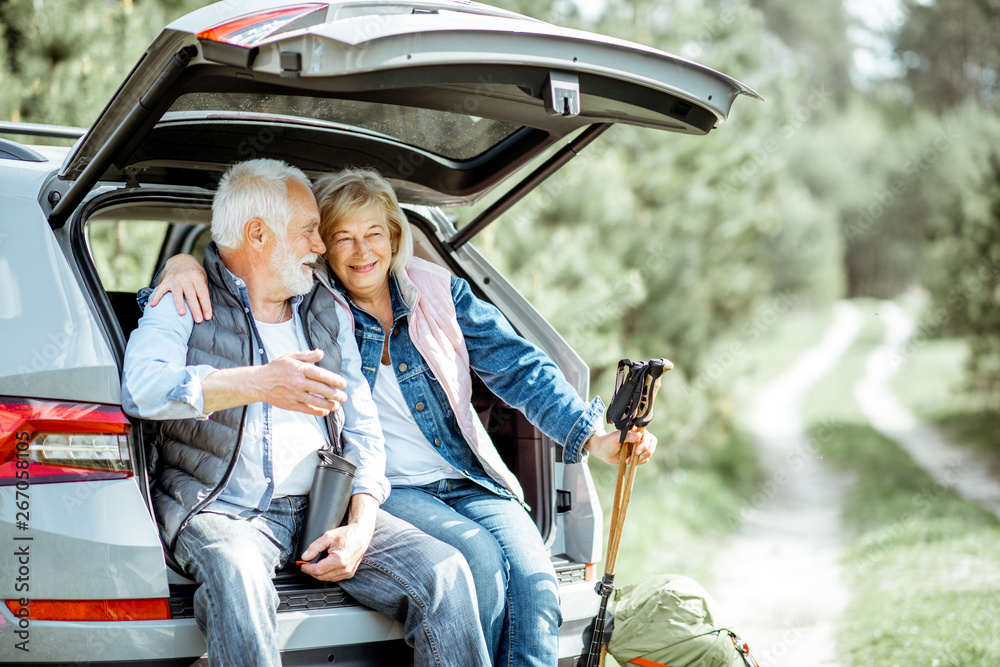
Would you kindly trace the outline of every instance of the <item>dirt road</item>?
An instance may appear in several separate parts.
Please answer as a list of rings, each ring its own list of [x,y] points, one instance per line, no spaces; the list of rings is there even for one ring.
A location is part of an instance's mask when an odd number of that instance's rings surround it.
[[[883,302],[879,308],[879,315],[886,327],[882,343],[867,358],[865,376],[859,380],[854,389],[854,396],[862,411],[874,427],[884,435],[894,440],[937,482],[953,489],[968,500],[978,504],[1000,517],[1000,462],[985,454],[964,449],[946,441],[936,429],[921,422],[894,397],[889,388],[889,381],[902,365],[908,362],[913,350],[906,346],[915,329],[914,319],[895,303]]]
[[[766,387],[754,402],[751,425],[759,450],[764,483],[743,510],[744,527],[717,564],[717,579],[709,589],[717,604],[719,620],[742,633],[763,667],[837,667],[834,632],[849,598],[841,579],[841,558],[844,541],[840,523],[840,507],[847,479],[818,460],[819,444],[806,438],[799,414],[799,401],[808,388],[830,371],[854,340],[863,322],[858,308],[848,303],[837,304],[834,322],[818,345],[804,353],[790,370]]]

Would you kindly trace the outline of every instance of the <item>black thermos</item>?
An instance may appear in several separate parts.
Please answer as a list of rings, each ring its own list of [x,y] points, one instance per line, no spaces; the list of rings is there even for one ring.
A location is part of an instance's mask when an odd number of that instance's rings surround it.
[[[319,451],[320,462],[317,466],[310,492],[307,515],[302,535],[301,547],[303,551],[320,536],[327,531],[345,524],[353,488],[357,467],[346,459],[324,449]],[[322,553],[310,562],[314,563],[325,557],[326,553]]]

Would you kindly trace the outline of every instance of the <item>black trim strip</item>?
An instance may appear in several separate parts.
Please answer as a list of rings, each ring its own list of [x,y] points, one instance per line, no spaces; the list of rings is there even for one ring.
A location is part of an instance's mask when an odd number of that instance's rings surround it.
[[[84,128],[65,126],[7,121],[0,121],[0,134],[31,136],[77,140],[88,131]]]

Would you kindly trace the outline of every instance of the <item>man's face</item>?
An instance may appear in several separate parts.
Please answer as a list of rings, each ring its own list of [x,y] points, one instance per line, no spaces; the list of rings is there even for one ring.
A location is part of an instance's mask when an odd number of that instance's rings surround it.
[[[273,246],[270,261],[275,277],[287,291],[293,295],[307,294],[313,287],[313,276],[310,264],[316,261],[325,251],[325,246],[318,232],[319,213],[312,191],[297,182],[291,182],[288,188],[289,200],[293,212],[287,228],[287,237],[277,238]]]

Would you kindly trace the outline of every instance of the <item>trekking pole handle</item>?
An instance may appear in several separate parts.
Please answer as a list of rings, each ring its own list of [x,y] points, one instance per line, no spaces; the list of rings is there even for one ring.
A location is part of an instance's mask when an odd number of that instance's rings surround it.
[[[660,388],[663,373],[673,368],[673,363],[666,359],[651,359],[648,363],[648,370],[643,379],[643,385],[636,416],[633,420],[633,424],[643,429],[652,421],[655,398]]]

